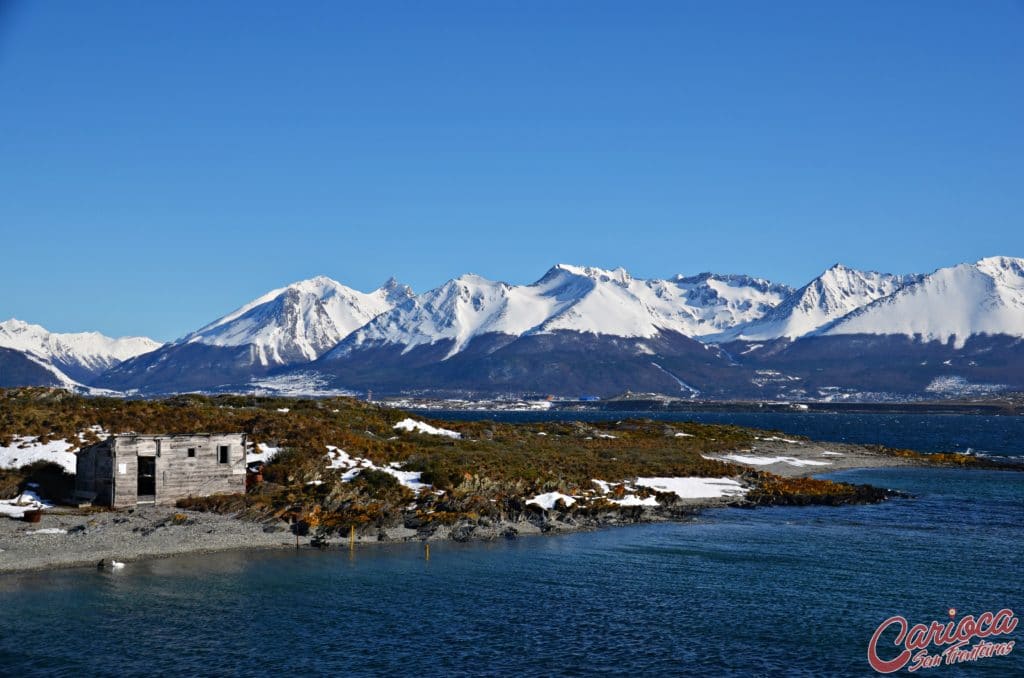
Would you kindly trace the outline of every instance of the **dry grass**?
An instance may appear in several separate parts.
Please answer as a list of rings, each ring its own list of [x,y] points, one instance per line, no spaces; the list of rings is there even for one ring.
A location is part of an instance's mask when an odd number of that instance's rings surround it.
[[[437,522],[507,516],[527,510],[523,498],[554,490],[574,494],[591,490],[593,478],[615,482],[639,476],[736,476],[737,467],[701,456],[750,447],[756,437],[773,433],[732,426],[628,420],[598,424],[574,422],[526,424],[428,422],[461,432],[462,439],[396,432],[393,426],[408,414],[348,398],[300,399],[186,395],[157,400],[131,400],[77,396],[55,389],[28,388],[0,391],[0,444],[9,444],[16,435],[76,441],[83,431],[85,444],[96,438],[88,429],[97,425],[112,433],[245,432],[253,442],[278,446],[284,452],[264,469],[265,482],[244,495],[228,495],[182,500],[179,507],[260,517],[297,518],[321,530],[345,530],[352,525],[385,524],[402,515],[413,502],[421,520]],[[761,486],[751,496],[760,503],[828,503],[868,498],[868,494],[838,483],[810,480],[784,480],[763,472],[750,477]],[[399,461],[445,494],[413,493],[386,474],[365,472],[352,482],[340,482],[341,472],[326,469],[326,447],[330,445],[380,464]],[[13,479],[0,473],[0,493],[10,490]]]

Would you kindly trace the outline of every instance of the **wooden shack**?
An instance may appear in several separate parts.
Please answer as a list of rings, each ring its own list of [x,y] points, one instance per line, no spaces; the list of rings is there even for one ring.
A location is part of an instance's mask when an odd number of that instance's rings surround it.
[[[83,449],[77,453],[76,499],[80,502],[115,507],[128,507],[144,504],[171,504],[184,497],[244,492],[246,472],[246,436],[238,434],[113,435],[106,440]]]

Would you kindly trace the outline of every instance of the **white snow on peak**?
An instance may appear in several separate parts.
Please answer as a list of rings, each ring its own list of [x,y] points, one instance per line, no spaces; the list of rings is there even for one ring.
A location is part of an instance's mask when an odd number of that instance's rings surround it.
[[[0,347],[17,350],[39,359],[45,367],[56,366],[57,371],[70,368],[93,374],[97,374],[128,359],[155,350],[161,343],[145,337],[128,337],[112,338],[96,332],[66,333],[53,333],[38,325],[12,318],[0,323]]]
[[[620,267],[613,270],[603,269],[596,267],[583,266],[567,264],[557,264],[548,272],[563,271],[571,275],[590,278],[598,281],[613,282],[617,282],[621,284],[627,284],[632,278],[628,272],[624,268]]]
[[[518,336],[566,331],[625,337],[652,337],[662,331],[674,331],[690,336],[704,336],[761,316],[783,300],[790,288],[744,276],[716,276],[709,273],[689,278],[678,276],[672,280],[646,280],[634,278],[622,268],[613,270],[558,264],[532,285],[514,285],[467,273],[378,317],[330,354],[339,359],[360,345],[398,345],[406,351],[418,346],[451,341],[446,358],[463,350],[474,338],[487,334]]]
[[[354,330],[413,296],[410,289],[392,280],[370,293],[359,292],[325,276],[318,276],[271,291],[182,339],[179,343],[195,342],[217,346],[252,346],[254,362],[264,365],[279,365],[315,360]]]
[[[577,292],[572,303],[561,309],[540,327],[541,331],[566,330],[627,337],[651,337],[663,329],[697,337],[719,332],[736,324],[759,317],[783,300],[789,289],[745,276],[718,276],[708,273],[690,277],[678,276],[672,280],[647,280],[634,278],[622,269],[607,271],[562,265],[553,269],[533,287],[549,290],[547,294],[564,299],[567,291]],[[579,278],[587,278],[591,283],[589,287],[582,285]]]
[[[898,275],[853,269],[837,263],[800,289],[795,291],[782,303],[765,313],[762,318],[735,327],[712,339],[718,341],[741,339],[757,341],[781,338],[797,338],[808,334],[864,306],[889,295],[918,280],[920,276],[908,275]]]
[[[698,275],[687,277],[680,275],[675,278],[676,285],[686,290],[686,302],[698,317],[701,325],[699,337],[759,319],[783,302],[794,292],[793,288],[763,279],[744,275],[703,273]]]
[[[955,348],[961,348],[970,336],[984,334],[1024,337],[1024,259],[1008,257],[989,257],[972,264],[963,264],[939,269],[891,295],[867,305],[825,328],[819,333],[826,335],[861,334],[890,335],[904,335],[928,341],[954,342]]]

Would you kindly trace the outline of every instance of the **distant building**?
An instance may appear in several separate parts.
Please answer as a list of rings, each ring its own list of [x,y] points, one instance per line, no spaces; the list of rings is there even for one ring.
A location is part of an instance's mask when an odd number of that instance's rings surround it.
[[[246,436],[239,434],[206,434],[150,435],[119,434],[78,451],[75,498],[79,501],[114,507],[129,507],[141,504],[172,504],[183,497],[244,492],[246,472]]]

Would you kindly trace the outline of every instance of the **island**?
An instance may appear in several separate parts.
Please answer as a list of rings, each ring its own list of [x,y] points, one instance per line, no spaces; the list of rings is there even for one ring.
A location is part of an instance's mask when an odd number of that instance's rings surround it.
[[[0,390],[0,572],[130,561],[138,558],[242,548],[345,548],[389,542],[508,539],[657,521],[687,521],[708,508],[879,502],[894,495],[890,490],[812,477],[844,469],[918,465],[1001,468],[1009,465],[966,454],[924,454],[875,446],[829,443],[737,426],[615,418],[602,422],[563,421],[542,423],[448,422],[352,398],[297,399],[228,395],[178,395],[161,399],[87,397],[51,387]],[[76,491],[77,454],[123,436],[242,441],[236,491],[199,491],[167,502],[147,494],[115,508],[86,501]],[[229,445],[219,445],[217,463],[229,463]]]

